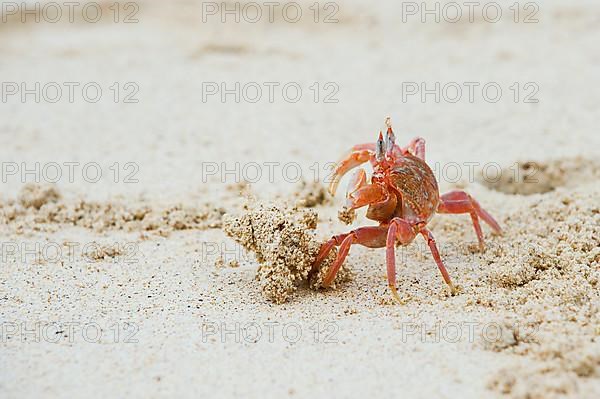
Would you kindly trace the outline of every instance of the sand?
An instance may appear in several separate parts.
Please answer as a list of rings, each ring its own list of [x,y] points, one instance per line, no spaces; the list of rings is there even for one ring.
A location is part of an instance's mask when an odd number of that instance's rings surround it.
[[[509,10],[501,22],[491,24],[478,15],[473,22],[421,23],[418,16],[402,22],[400,3],[340,1],[335,23],[314,23],[311,2],[301,2],[305,17],[293,24],[278,15],[273,21],[221,23],[218,15],[203,22],[200,1],[141,2],[136,24],[101,22],[20,23],[15,17],[0,24],[1,82],[98,82],[104,93],[97,104],[82,100],[35,103],[31,94],[23,104],[17,95],[0,104],[0,158],[3,163],[0,190],[0,396],[5,397],[348,397],[383,396],[420,397],[597,398],[600,394],[600,208],[600,136],[598,132],[598,53],[600,7],[592,1],[540,1],[537,23],[514,23]],[[441,192],[464,188],[497,218],[506,233],[496,237],[484,226],[487,250],[481,254],[468,215],[436,215],[429,225],[459,293],[450,295],[422,239],[397,250],[397,286],[405,305],[395,304],[387,288],[384,251],[353,246],[345,265],[352,278],[329,289],[311,289],[307,281],[307,256],[329,236],[371,223],[362,210],[340,222],[346,179],[334,199],[325,194],[331,166],[354,144],[374,141],[386,115],[391,115],[400,144],[419,134],[427,140],[427,160],[438,177]],[[276,216],[285,236],[298,239],[298,245],[284,244],[301,261],[294,262],[265,245],[262,259],[227,235],[228,220],[247,220],[249,196]],[[504,89],[500,102],[487,102],[477,90],[474,101],[421,101],[419,93],[403,101],[403,83],[496,82]],[[207,83],[297,83],[303,90],[299,102],[286,101],[277,89],[274,101],[234,101],[234,95],[202,97]],[[124,103],[128,81],[136,83],[138,103]],[[278,244],[271,220],[252,218]],[[52,183],[50,166],[60,164],[62,175]],[[528,82],[537,84],[536,102],[523,101],[532,91]],[[119,101],[114,101],[113,83],[119,82]],[[319,20],[332,12],[322,3]],[[517,81],[520,92],[515,103],[513,85]],[[78,164],[70,177],[67,164]],[[109,16],[111,1],[102,8]]]

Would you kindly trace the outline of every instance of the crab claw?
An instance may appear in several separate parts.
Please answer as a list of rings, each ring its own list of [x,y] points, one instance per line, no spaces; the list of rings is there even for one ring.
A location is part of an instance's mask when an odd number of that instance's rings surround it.
[[[364,169],[360,168],[355,171],[352,175],[348,184],[346,194],[346,199],[351,199],[353,195],[356,191],[367,183],[367,178],[366,173]]]
[[[357,150],[353,151],[340,161],[335,168],[332,177],[332,179],[329,185],[329,192],[333,197],[337,190],[339,183],[344,175],[352,169],[366,162],[370,161],[372,154],[371,150]]]

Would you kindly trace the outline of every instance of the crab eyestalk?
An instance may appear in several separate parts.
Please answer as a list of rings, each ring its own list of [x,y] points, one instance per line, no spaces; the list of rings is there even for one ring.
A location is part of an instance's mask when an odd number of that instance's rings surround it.
[[[380,132],[379,137],[376,143],[376,152],[375,156],[377,161],[380,162],[384,160],[386,152],[386,146],[385,142],[383,138],[382,132]]]
[[[394,150],[395,144],[395,136],[392,129],[391,125],[391,121],[390,117],[387,117],[385,121],[386,127],[387,125],[386,140],[386,154],[385,154],[387,159],[391,159]]]

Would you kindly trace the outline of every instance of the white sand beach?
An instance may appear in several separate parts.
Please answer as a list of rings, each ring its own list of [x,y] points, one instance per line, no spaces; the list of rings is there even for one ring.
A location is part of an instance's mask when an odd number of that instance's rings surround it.
[[[2,180],[0,187],[0,398],[116,397],[245,397],[336,398],[392,396],[406,398],[597,398],[600,394],[600,113],[600,3],[589,1],[482,2],[472,10],[459,1],[460,19],[448,3],[422,2],[299,1],[273,4],[179,0],[167,1],[76,3],[71,16],[65,3],[28,2],[30,13],[3,0],[0,29],[0,153]],[[500,222],[505,234],[496,236],[484,225],[487,250],[480,254],[469,215],[435,215],[429,225],[459,294],[451,296],[422,238],[396,253],[397,286],[404,305],[393,302],[386,280],[385,250],[353,246],[344,264],[353,276],[333,289],[312,290],[303,283],[279,305],[268,299],[257,276],[260,261],[221,230],[223,215],[243,215],[248,199],[279,206],[298,205],[318,214],[317,240],[374,223],[361,210],[350,227],[338,220],[348,178],[344,179],[335,198],[319,197],[329,178],[331,166],[355,144],[375,141],[387,115],[392,118],[398,143],[404,146],[416,135],[426,139],[426,156],[443,193],[457,188],[468,192]]]

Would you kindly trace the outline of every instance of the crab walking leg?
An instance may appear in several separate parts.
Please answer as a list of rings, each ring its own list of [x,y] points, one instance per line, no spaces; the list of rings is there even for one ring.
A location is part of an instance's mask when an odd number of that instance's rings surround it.
[[[400,218],[394,218],[389,225],[386,242],[386,260],[388,284],[395,300],[402,304],[402,301],[397,293],[396,284],[395,253],[395,245],[396,241],[400,241],[403,244],[408,244],[413,240],[416,234],[408,222]]]
[[[366,162],[370,161],[373,156],[373,152],[369,150],[356,150],[358,151],[353,151],[339,162],[334,170],[331,181],[329,187],[329,193],[334,196],[340,181],[345,174],[352,169]]]
[[[387,232],[387,227],[374,226],[357,229],[345,234],[336,235],[322,245],[320,250],[312,266],[312,271],[315,271],[322,262],[328,255],[335,245],[341,246],[336,260],[330,269],[324,282],[324,286],[328,286],[333,280],[348,251],[351,244],[356,243],[373,248],[379,248],[385,246],[385,240]],[[362,186],[348,195],[346,206],[348,209],[353,210],[372,203],[380,202],[386,198],[387,193],[383,187],[377,184],[365,184],[366,175],[361,176],[360,170],[353,181],[357,184]]]
[[[318,267],[328,255],[335,246],[340,244],[342,240],[338,240],[338,236],[334,236],[322,245],[316,258],[313,263],[312,270],[316,270]],[[344,234],[342,239],[345,238],[346,234]]]
[[[323,286],[328,287],[332,283],[336,276],[340,268],[348,254],[351,246],[357,240],[356,235],[353,231],[345,237],[340,246],[339,251],[336,258],[334,262],[330,267],[326,275],[323,280]]]
[[[415,137],[410,141],[408,145],[404,150],[405,154],[407,152],[425,161],[425,141],[423,138],[419,137]]]
[[[339,251],[334,262],[330,267],[323,281],[323,286],[327,287],[331,284],[344,261],[352,244],[358,244],[372,248],[380,248],[385,246],[386,241],[387,227],[383,226],[370,226],[356,229],[345,234],[338,235],[333,237],[323,245],[313,265],[313,271],[316,271],[318,267],[327,256],[334,246],[339,245]]]
[[[474,228],[478,238],[479,246],[482,252],[485,248],[483,233],[479,222],[479,218],[483,219],[497,234],[501,234],[502,230],[496,220],[486,211],[479,205],[480,204],[464,191],[453,191],[440,196],[440,204],[437,211],[438,213],[457,214],[469,213],[471,217]]]
[[[431,252],[434,259],[442,275],[445,282],[450,288],[452,293],[456,293],[456,289],[452,283],[449,275],[442,261],[434,238],[431,232],[427,228],[423,227],[420,232],[426,240]]]

